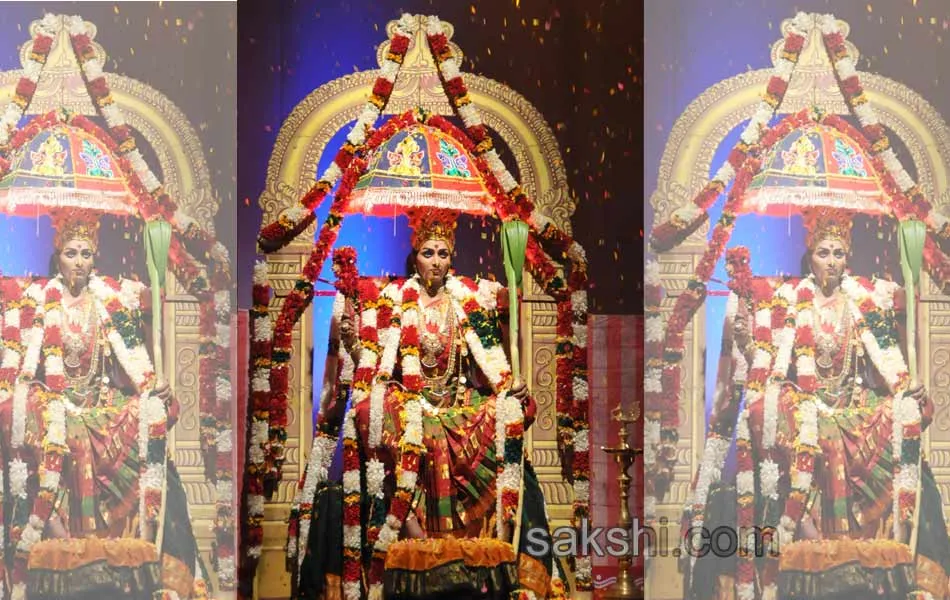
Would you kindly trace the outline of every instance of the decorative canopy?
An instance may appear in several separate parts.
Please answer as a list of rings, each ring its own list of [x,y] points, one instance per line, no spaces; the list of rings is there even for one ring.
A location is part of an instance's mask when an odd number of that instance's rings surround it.
[[[392,216],[413,208],[427,207],[445,209],[474,214],[492,214],[491,196],[473,159],[460,142],[438,129],[418,123],[405,129],[399,130],[370,156],[367,169],[354,188],[348,204],[347,212],[383,216]]]
[[[819,123],[810,123],[791,132],[778,142],[764,158],[762,168],[753,178],[747,189],[743,205],[744,211],[781,216],[799,212],[810,207],[824,206],[866,213],[887,213],[884,190],[872,163],[859,144],[836,129]]]
[[[0,210],[13,215],[30,216],[60,208],[73,207],[108,213],[135,214],[134,197],[116,157],[104,143],[86,131],[62,122],[41,130],[35,136],[25,142],[11,157],[9,170],[2,174],[0,181]]]

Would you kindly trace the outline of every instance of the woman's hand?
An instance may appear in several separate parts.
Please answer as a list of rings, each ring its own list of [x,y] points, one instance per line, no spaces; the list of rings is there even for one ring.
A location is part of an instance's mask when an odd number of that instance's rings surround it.
[[[178,413],[178,406],[168,382],[163,382],[153,390],[152,395],[162,400],[163,404],[166,408],[168,416],[168,426],[170,427],[177,423]]]
[[[523,402],[528,395],[528,391],[526,385],[523,380],[519,379],[514,381],[510,390],[509,395],[518,399]]]
[[[514,381],[508,395],[519,400],[524,414],[524,425],[525,429],[529,428],[533,423],[536,417],[536,413],[537,409],[535,401],[531,397],[524,381],[520,379]]]
[[[411,512],[405,522],[405,529],[409,538],[414,539],[426,539],[426,534],[419,523],[415,514]]]
[[[65,526],[59,514],[54,513],[50,518],[47,524],[48,525],[49,531],[53,538],[60,539],[66,539],[70,538],[69,532]]]
[[[810,540],[817,540],[821,539],[821,535],[811,515],[807,513],[801,521],[802,532],[805,539]]]
[[[921,413],[921,423],[922,429],[926,429],[931,423],[933,419],[934,409],[933,404],[926,390],[921,383],[907,390],[906,394],[916,400]]]
[[[163,382],[162,384],[156,387],[153,393],[156,397],[160,398],[167,407],[172,399],[172,394],[171,389],[167,382]]]

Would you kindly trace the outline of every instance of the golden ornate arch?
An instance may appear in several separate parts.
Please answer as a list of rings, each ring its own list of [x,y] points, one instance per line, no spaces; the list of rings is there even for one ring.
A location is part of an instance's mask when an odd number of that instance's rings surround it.
[[[656,189],[650,198],[655,224],[667,221],[672,211],[690,202],[719,166],[712,164],[714,154],[728,134],[753,116],[772,71],[760,68],[715,83],[691,102],[673,126],[661,159]],[[913,89],[879,74],[858,72],[869,101],[876,109],[878,119],[905,143],[909,156],[899,158],[916,166],[917,182],[938,211],[950,205],[950,129],[939,113]],[[919,323],[929,324],[920,328],[921,376],[936,403],[937,415],[925,444],[946,505],[950,507],[950,392],[946,391],[950,375],[950,303],[927,281]],[[699,310],[685,333],[687,350],[684,357],[680,433],[675,480],[668,495],[657,505],[657,516],[678,524],[692,477],[701,461],[705,436],[705,311]],[[845,115],[849,113],[817,29],[810,31],[778,113],[789,114],[817,105],[828,112]],[[672,298],[663,304],[669,311],[677,294],[684,290],[706,246],[707,224],[679,247],[658,257],[664,287]],[[682,598],[681,578],[674,557],[651,558],[651,598]],[[782,37],[773,45],[771,55],[774,64],[782,45]],[[842,33],[846,38],[851,27],[839,19]],[[857,58],[859,50],[850,42],[846,42],[850,53]],[[781,24],[783,39],[791,23],[790,18]]]
[[[151,147],[159,163],[156,173],[180,208],[210,232],[214,233],[214,219],[220,203],[212,187],[208,165],[196,131],[187,118],[169,98],[151,86],[126,76],[107,73],[106,78],[114,99],[127,121]],[[172,430],[171,443],[188,497],[200,549],[204,553],[210,552],[215,512],[215,490],[205,479],[199,441],[198,378],[198,305],[194,298],[186,294],[169,271],[167,278],[170,283],[164,306],[163,330],[174,334],[165,336],[164,349],[167,380],[171,381],[182,410],[178,425]],[[69,39],[68,28],[64,25],[56,36],[33,98],[27,110],[28,115],[42,114],[62,108],[93,117],[97,112],[88,93]],[[0,71],[0,104],[6,105],[12,97],[23,70]],[[20,63],[25,66],[32,46],[31,41],[20,48]],[[35,38],[39,20],[29,26],[30,40]],[[94,41],[97,51],[104,59],[107,55],[105,49]],[[97,31],[92,23],[92,38]]]
[[[268,164],[265,188],[259,199],[264,223],[274,222],[282,210],[294,206],[316,181],[317,168],[324,153],[337,151],[326,146],[334,135],[358,117],[378,75],[375,70],[354,73],[326,83],[307,95],[293,110],[282,125]],[[470,97],[486,123],[507,145],[517,166],[516,176],[537,207],[567,233],[571,233],[570,219],[575,207],[569,195],[565,167],[554,134],[538,110],[520,94],[502,83],[478,75],[464,74]],[[524,278],[531,286],[526,292],[521,328],[524,332],[523,371],[539,404],[539,414],[528,440],[555,525],[569,523],[573,490],[561,478],[556,443],[556,415],[554,398],[556,306],[551,298],[542,293],[530,276]],[[272,575],[260,580],[259,598],[286,597],[290,582],[284,573],[287,514],[304,455],[300,448],[309,449],[310,426],[301,427],[297,415],[311,414],[312,382],[309,368],[312,316],[309,308],[294,330],[290,383],[291,405],[284,479],[273,501],[265,507],[264,542],[261,570]],[[452,110],[440,83],[437,67],[430,54],[422,25],[412,40],[384,114],[399,114],[417,106],[435,113],[451,116]],[[310,253],[315,225],[285,248],[267,257],[271,285],[276,296],[270,309],[278,314],[284,297],[290,292]],[[388,40],[376,50],[380,66],[388,45]],[[389,38],[395,33],[396,20],[386,26]],[[445,22],[450,40],[454,28]],[[462,51],[452,42],[454,52],[460,56]]]

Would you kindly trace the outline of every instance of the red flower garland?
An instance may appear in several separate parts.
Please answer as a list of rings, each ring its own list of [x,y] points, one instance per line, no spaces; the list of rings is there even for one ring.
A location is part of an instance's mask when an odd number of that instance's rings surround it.
[[[334,251],[333,260],[333,271],[337,278],[335,284],[338,291],[348,298],[353,298],[356,294],[359,281],[359,274],[356,265],[356,252],[354,248],[347,246]]]
[[[141,215],[145,218],[160,212],[173,223],[175,206],[162,191],[159,195],[157,206],[151,195],[147,193],[125,156],[119,156],[117,162],[128,180],[133,193],[139,201],[138,206]],[[112,128],[114,139],[84,117],[76,115],[69,120],[70,124],[92,134],[106,145],[112,152],[127,153],[135,149],[130,127],[124,125]],[[32,120],[28,126],[16,132],[13,138],[0,149],[0,173],[5,174],[11,166],[7,158],[11,150],[18,148],[42,130],[51,126],[61,119],[54,113],[48,114]],[[87,82],[87,89],[96,105],[102,108],[113,103],[104,76]],[[191,258],[176,249],[170,257],[173,268],[179,276],[185,275],[193,283],[197,283],[200,278],[192,273],[197,269],[188,263]],[[80,65],[95,57],[96,52],[88,36],[81,34],[70,37]],[[52,45],[52,37],[36,34],[29,58],[44,65]],[[36,88],[32,81],[25,78],[18,84],[14,101],[23,111],[29,106]],[[228,533],[227,516],[222,514],[223,503],[219,499],[217,527],[219,541],[226,541],[229,535],[233,539],[233,531]],[[203,232],[193,230],[187,239],[200,241],[209,247],[214,244],[212,237]],[[230,459],[222,455],[218,459],[219,467],[218,472],[230,473]],[[219,363],[219,374],[227,370],[227,363],[220,363],[228,358],[224,352],[219,351],[214,354]],[[219,424],[225,424],[230,429],[230,414],[219,410],[217,415]],[[230,277],[222,278],[216,276],[223,270],[224,265],[218,265],[214,274],[216,280],[224,286],[229,284]],[[228,589],[229,582],[222,577],[222,588]],[[225,512],[229,511],[231,502],[227,499]],[[199,293],[204,286],[199,285],[195,291]],[[226,542],[225,547],[232,545]]]
[[[332,182],[320,179],[302,198],[300,204],[307,212],[305,217],[294,222],[283,216],[262,228],[259,234],[258,241],[259,248],[265,253],[273,253],[287,245],[315,221],[315,212],[332,188]],[[374,84],[370,100],[381,112],[387,105],[393,89],[393,84],[380,74]],[[410,41],[408,37],[400,34],[397,30],[389,45],[387,59],[401,65],[408,50]],[[340,172],[346,172],[360,149],[346,141],[333,160]]]
[[[941,266],[949,261],[943,251],[942,246],[950,241],[950,222],[938,230],[930,218],[932,207],[917,184],[906,190],[902,190],[889,170],[885,168],[881,155],[892,146],[883,125],[879,123],[864,125],[862,121],[861,129],[865,136],[852,135],[852,139],[861,140],[863,149],[870,154],[875,167],[882,178],[887,195],[891,198],[894,216],[899,219],[916,218],[928,224],[928,238],[935,237],[942,248],[930,248],[925,254],[925,266],[940,288],[945,288],[950,281],[946,277],[950,274]],[[835,68],[835,75],[849,108],[854,116],[858,115],[857,107],[868,102],[857,73],[842,80]],[[849,55],[842,33],[837,30],[822,36],[825,48],[833,64]],[[854,128],[845,122],[841,126],[854,133]],[[828,121],[844,121],[836,116]]]
[[[31,103],[36,89],[36,82],[24,75],[17,83],[11,103],[18,107],[22,114]],[[45,67],[52,45],[53,37],[44,34],[41,29],[34,37],[29,59]],[[5,137],[11,130],[0,132],[7,143],[0,143],[0,173],[4,173],[9,170],[10,166],[9,158],[11,153],[10,141]],[[11,123],[7,125],[12,129],[16,129],[17,123]]]
[[[65,374],[51,375],[55,372],[51,365],[51,357],[62,358],[63,353],[61,332],[58,325],[43,324],[44,340],[43,353],[44,363],[47,373],[45,379],[47,390],[43,393],[46,405],[54,401],[62,402],[61,398],[66,386]],[[69,452],[68,446],[51,442],[47,433],[43,443],[43,454],[40,462],[42,470],[61,472],[64,458]],[[36,494],[30,516],[31,520],[36,516],[43,524],[48,521],[53,511],[54,491],[41,485]],[[22,582],[26,579],[15,579],[19,575],[25,575],[26,565],[29,555],[17,546],[23,534],[23,529],[14,528],[11,532],[10,543],[17,549],[14,561],[14,582]],[[44,301],[47,312],[60,305],[62,297],[60,291],[52,286],[47,286]],[[44,410],[43,431],[50,431],[49,411]],[[61,345],[54,345],[53,341],[58,339]]]
[[[651,249],[658,254],[671,250],[682,243],[709,220],[708,211],[725,189],[728,182],[711,179],[693,199],[692,203],[699,209],[698,214],[689,221],[681,221],[675,214],[666,222],[654,228],[650,238]],[[780,105],[784,98],[789,83],[774,73],[767,83],[764,101],[774,109]],[[803,35],[790,30],[784,39],[782,57],[794,65],[798,63],[805,39]],[[750,155],[750,146],[740,140],[730,152],[727,161],[733,170],[738,173]]]
[[[398,131],[418,122],[423,122],[447,133],[463,144],[469,152],[475,152],[479,147],[484,148],[484,143],[477,144],[447,120],[437,116],[419,119],[419,115],[409,112],[392,119],[368,137],[366,145],[359,152],[347,166],[328,218],[317,237],[317,241],[296,288],[287,299],[275,328],[274,339],[275,356],[272,364],[271,385],[272,398],[269,417],[272,424],[286,413],[287,393],[286,367],[282,364],[289,360],[290,332],[312,295],[312,287],[337,237],[343,211],[356,182],[366,168],[365,156]],[[529,270],[542,284],[547,291],[565,306],[569,306],[570,298],[563,281],[556,276],[556,269],[539,245],[536,233],[528,240],[527,263]],[[486,161],[474,153],[475,164],[485,176],[486,184],[495,202],[496,212],[503,218],[516,215],[525,220],[530,219],[531,204],[519,189],[508,195],[504,194]],[[358,388],[368,385],[372,374],[359,367],[354,375],[353,387]],[[568,356],[575,366],[574,375],[586,378],[586,357],[581,361],[572,351]],[[575,423],[586,423],[586,402],[574,408]],[[261,236],[276,240],[277,227],[273,224],[263,228]],[[578,269],[572,273],[572,280],[579,285],[586,284],[586,274]],[[582,459],[575,471],[586,474],[590,471]],[[548,233],[548,237],[565,245],[567,238]],[[404,383],[411,389],[422,381],[414,382],[410,376]],[[303,295],[296,292],[302,283],[310,284]],[[279,469],[272,468],[269,475],[279,478]],[[485,129],[477,129],[473,132],[484,139]]]
[[[135,139],[129,126],[124,123],[112,123],[105,111],[115,103],[104,74],[90,80],[85,69],[86,63],[97,58],[97,52],[88,34],[81,32],[69,35],[74,52],[82,68],[87,90],[110,128],[108,134],[81,117],[73,118],[85,129],[107,143],[113,152],[120,152],[119,163],[137,200],[136,208],[144,220],[158,214],[174,225],[178,235],[173,240],[169,257],[173,270],[202,305],[210,305],[212,310],[202,311],[201,329],[207,332],[217,324],[226,326],[230,325],[230,315],[218,314],[214,309],[214,291],[228,290],[231,284],[229,266],[223,261],[214,260],[212,249],[217,243],[212,235],[193,225],[184,228],[177,218],[177,206],[160,186],[153,191],[147,190],[127,158],[137,152]],[[212,482],[227,481],[233,478],[231,463],[233,451],[220,452],[215,444],[209,443],[210,434],[207,429],[213,424],[218,434],[231,431],[230,398],[225,406],[217,399],[215,379],[229,377],[229,357],[226,351],[209,342],[199,353],[199,373],[205,376],[198,384],[202,392],[200,421],[205,428],[202,438],[206,473]],[[233,558],[232,498],[216,497],[215,535],[216,539],[215,564]],[[192,253],[207,258],[213,287],[209,289],[208,282],[201,277]],[[234,573],[219,571],[218,578],[222,590],[234,589]],[[180,248],[183,239],[190,251]]]
[[[681,362],[684,352],[684,333],[686,327],[705,299],[707,283],[711,277],[716,263],[723,254],[734,227],[736,216],[748,186],[760,166],[759,156],[765,153],[776,143],[793,130],[810,120],[808,111],[804,110],[786,118],[761,137],[760,144],[750,149],[748,158],[737,173],[721,217],[713,231],[710,242],[687,288],[677,299],[667,325],[663,348],[663,392],[646,392],[645,397],[646,406],[658,408],[650,413],[650,417],[658,417],[661,428],[661,443],[657,453],[656,473],[651,473],[647,478],[652,484],[657,497],[663,496],[672,480],[676,453],[675,443],[678,438],[679,418],[678,406],[681,383]]]

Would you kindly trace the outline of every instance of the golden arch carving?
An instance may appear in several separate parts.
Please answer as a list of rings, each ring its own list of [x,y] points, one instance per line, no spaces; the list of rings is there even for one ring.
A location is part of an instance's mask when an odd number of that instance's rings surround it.
[[[218,197],[212,188],[208,165],[196,131],[184,114],[169,98],[151,86],[126,76],[106,73],[106,77],[114,99],[129,124],[152,149],[159,163],[156,174],[182,210],[209,231],[214,232],[214,219],[219,207]],[[174,283],[170,287],[164,305],[163,330],[175,334],[165,336],[166,377],[172,382],[182,409],[180,420],[173,432],[171,443],[188,497],[200,549],[204,553],[210,552],[215,512],[215,489],[206,482],[199,444],[198,393],[198,304]],[[67,31],[64,27],[56,37],[27,114],[42,114],[61,108],[92,116],[97,114],[80,75],[79,66],[71,47]],[[0,71],[0,105],[8,103],[22,74],[22,70]],[[21,63],[25,63],[33,42],[28,42],[20,48]],[[29,27],[30,39],[34,38],[38,21]],[[105,49],[94,42],[100,56],[106,57]],[[168,280],[174,282],[174,275],[169,271]]]
[[[656,224],[667,221],[672,211],[689,202],[719,165],[712,165],[713,156],[727,135],[752,116],[771,75],[771,68],[743,73],[713,84],[691,102],[673,126],[662,155],[656,189],[650,198]],[[916,167],[916,179],[936,210],[945,210],[950,202],[950,128],[938,112],[913,89],[879,74],[858,72],[868,98],[879,118],[905,145],[910,156],[900,156],[906,167]],[[705,311],[699,310],[685,333],[687,353],[684,357],[677,473],[668,495],[657,505],[657,517],[667,517],[671,523],[678,523],[691,480],[701,460],[705,435]],[[940,391],[950,376],[950,303],[933,290],[925,294],[919,322],[929,324],[920,328],[921,378],[932,392],[945,428],[932,428],[926,444],[928,454],[944,462],[934,470],[947,504],[950,498],[950,394]],[[784,115],[815,105],[831,113],[849,114],[836,82],[818,32],[814,29],[808,38],[779,111]],[[708,224],[680,247],[658,257],[664,287],[672,297],[684,290],[705,248]],[[653,558],[648,579],[651,598],[682,598],[681,578],[674,558]],[[843,35],[847,36],[849,25],[839,20]],[[773,62],[780,47],[781,39],[772,48]],[[857,49],[848,41],[850,52],[857,57]],[[669,537],[679,535],[676,525]],[[781,24],[784,37],[788,21]],[[709,327],[719,327],[722,323],[710,323]]]
[[[282,210],[295,205],[317,179],[317,168],[324,153],[337,151],[326,146],[334,135],[357,118],[370,93],[378,73],[365,70],[327,82],[306,96],[293,110],[282,125],[268,164],[265,188],[259,198],[264,223],[274,222]],[[575,208],[568,191],[565,167],[553,132],[537,109],[518,93],[503,84],[481,76],[464,75],[474,105],[478,107],[486,124],[506,143],[516,164],[516,177],[537,206],[564,231],[571,232],[570,217]],[[535,465],[550,505],[549,512],[556,525],[566,524],[570,520],[572,489],[562,481],[556,448],[556,425],[554,399],[555,304],[532,284],[527,291],[521,326],[525,333],[522,352],[522,368],[538,401],[539,414],[529,440]],[[301,463],[309,450],[310,428],[292,416],[288,428],[287,458],[284,479],[274,501],[265,507],[264,540],[261,570],[269,576],[258,579],[258,596],[263,598],[286,597],[290,586],[284,570],[285,523]],[[398,114],[417,106],[447,116],[453,113],[439,82],[437,68],[428,49],[423,26],[411,42],[385,114]],[[292,412],[296,415],[311,414],[312,383],[308,354],[311,346],[312,314],[309,308],[294,330],[290,383]],[[276,314],[310,254],[315,225],[285,248],[267,257],[270,281],[276,296],[270,309]],[[380,60],[388,44],[388,40],[377,49]],[[395,26],[394,21],[386,27],[391,36]]]

